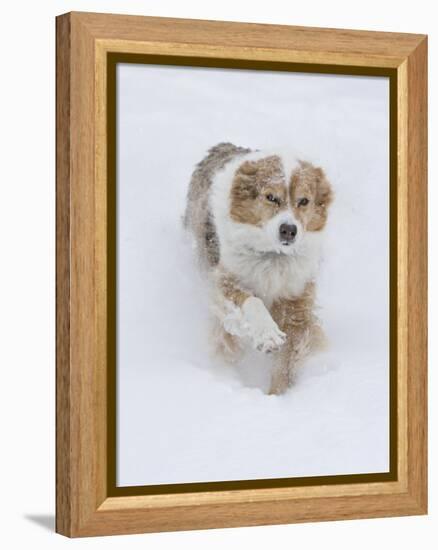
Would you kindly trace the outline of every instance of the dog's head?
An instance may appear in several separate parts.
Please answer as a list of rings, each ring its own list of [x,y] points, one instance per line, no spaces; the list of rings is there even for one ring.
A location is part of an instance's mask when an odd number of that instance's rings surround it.
[[[259,158],[243,160],[235,170],[230,190],[230,218],[239,226],[238,237],[242,243],[258,252],[273,252],[289,255],[295,254],[309,234],[322,231],[326,223],[329,206],[333,197],[331,186],[322,169],[304,161],[297,161],[288,171],[279,155],[270,155]]]

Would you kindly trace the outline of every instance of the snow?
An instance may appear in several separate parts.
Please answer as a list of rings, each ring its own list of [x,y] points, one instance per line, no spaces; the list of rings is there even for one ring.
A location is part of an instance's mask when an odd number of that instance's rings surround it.
[[[389,82],[387,78],[228,70],[119,64],[118,70],[118,161],[117,432],[117,481],[120,486],[380,472],[389,469],[389,215]],[[223,140],[248,147],[301,151],[304,158],[323,165],[336,191],[326,235],[325,252],[318,284],[319,313],[330,341],[329,350],[310,359],[300,372],[295,386],[282,396],[267,396],[263,391],[267,385],[267,359],[256,351],[237,368],[219,363],[210,357],[208,342],[209,315],[205,283],[197,270],[190,242],[181,225],[187,187],[194,166],[209,147]]]

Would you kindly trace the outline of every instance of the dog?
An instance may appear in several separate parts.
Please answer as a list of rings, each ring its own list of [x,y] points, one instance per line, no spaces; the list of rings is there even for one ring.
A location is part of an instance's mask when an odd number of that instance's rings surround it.
[[[211,302],[215,327],[213,332],[215,347],[228,362],[238,361],[250,346],[263,353],[270,353],[273,361],[269,394],[283,394],[293,383],[296,369],[310,353],[323,345],[324,335],[320,322],[315,313],[315,281],[320,263],[322,236],[327,221],[329,206],[333,199],[333,190],[323,170],[309,162],[279,153],[253,150],[228,143],[219,143],[210,149],[204,159],[196,165],[190,182],[184,219],[184,225],[193,235],[200,267],[207,275],[211,290]]]

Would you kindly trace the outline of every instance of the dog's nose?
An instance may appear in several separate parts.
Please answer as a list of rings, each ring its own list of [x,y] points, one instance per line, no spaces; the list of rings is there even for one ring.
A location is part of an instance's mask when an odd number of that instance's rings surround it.
[[[287,243],[291,242],[295,239],[297,232],[297,226],[294,224],[290,224],[282,223],[279,228],[280,240],[283,242],[287,242]]]

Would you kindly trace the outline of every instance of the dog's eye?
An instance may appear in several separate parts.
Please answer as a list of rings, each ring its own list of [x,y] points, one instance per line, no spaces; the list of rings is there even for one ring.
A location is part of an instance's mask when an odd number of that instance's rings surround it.
[[[280,205],[280,199],[272,194],[267,194],[266,197],[266,199],[270,202],[274,203],[278,205]]]
[[[302,198],[298,200],[298,205],[299,207],[308,205],[309,201],[310,200],[306,198]]]

